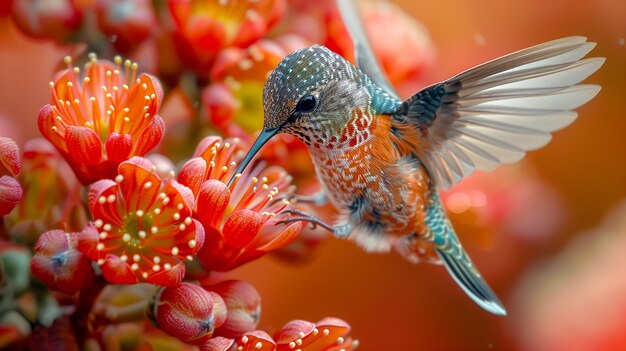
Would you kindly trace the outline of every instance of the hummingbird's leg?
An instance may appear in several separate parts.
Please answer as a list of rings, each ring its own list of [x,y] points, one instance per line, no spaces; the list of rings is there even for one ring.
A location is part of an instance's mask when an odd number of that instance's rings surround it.
[[[278,224],[283,224],[290,223],[298,221],[305,221],[311,223],[315,226],[319,226],[327,230],[332,233],[335,237],[340,238],[344,238],[348,236],[352,231],[353,227],[351,223],[339,226],[332,226],[326,223],[317,217],[302,211],[296,210],[287,210],[280,212],[283,213],[294,214],[300,216],[286,219],[277,223]]]
[[[276,224],[285,224],[299,221],[303,221],[311,223],[315,226],[319,226],[327,230],[332,233],[334,233],[334,227],[326,223],[319,218],[308,213],[297,210],[285,210],[280,213],[284,213],[297,215],[300,217],[294,217],[283,220]]]

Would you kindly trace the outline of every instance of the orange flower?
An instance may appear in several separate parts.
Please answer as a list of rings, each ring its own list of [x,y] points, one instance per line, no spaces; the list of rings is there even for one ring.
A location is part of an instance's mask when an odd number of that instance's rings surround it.
[[[115,283],[133,283],[144,281],[164,286],[175,285],[181,281],[185,272],[184,259],[192,260],[204,242],[204,231],[201,224],[192,218],[193,198],[191,191],[174,180],[172,172],[168,179],[163,180],[159,177],[153,164],[145,158],[135,157],[119,165],[119,173],[113,181],[107,179],[98,181],[91,186],[89,193],[89,205],[95,223],[81,233],[80,249],[101,266],[104,276],[109,281]]]
[[[52,90],[52,103],[40,109],[38,123],[40,131],[64,156],[84,185],[101,179],[114,177],[119,163],[133,156],[143,156],[158,144],[164,132],[163,120],[157,114],[163,95],[160,84],[156,78],[146,74],[137,75],[137,65],[128,60],[124,61],[119,57],[114,58],[115,63],[97,60],[95,55],[91,55],[81,80],[79,67],[71,68],[71,58],[65,57],[68,69],[61,72],[56,80],[50,83]]]
[[[283,225],[278,223],[287,216],[279,214],[292,205],[284,198],[291,193],[290,183],[291,177],[282,169],[278,167],[264,168],[262,164],[251,168],[242,175],[233,175],[238,162],[242,159],[245,147],[239,139],[222,139],[218,137],[206,137],[198,146],[193,158],[184,165],[179,175],[180,183],[189,187],[196,198],[194,216],[203,224],[206,234],[206,242],[197,257],[208,270],[226,271],[257,258],[268,252],[284,246],[294,240],[304,225],[301,221]],[[230,186],[225,184],[232,176],[236,177]]]

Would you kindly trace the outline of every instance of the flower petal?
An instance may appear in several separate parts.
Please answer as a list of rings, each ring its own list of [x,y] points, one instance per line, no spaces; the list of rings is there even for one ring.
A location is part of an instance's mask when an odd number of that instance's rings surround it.
[[[109,179],[104,179],[96,182],[92,184],[89,188],[88,197],[88,201],[91,212],[93,213],[98,200],[102,194],[110,190],[110,188],[117,186],[117,183]]]
[[[99,163],[102,157],[102,144],[100,139],[96,133],[90,128],[81,126],[69,126],[65,131],[65,141],[69,157],[78,164],[93,165]]]
[[[83,253],[92,260],[94,261],[98,259],[98,252],[96,246],[99,240],[98,231],[93,222],[90,222],[82,231],[77,234],[78,239],[77,242],[77,249]]]
[[[201,351],[236,351],[237,347],[235,340],[233,339],[217,336],[210,339],[199,347]]]
[[[203,159],[199,157],[194,157],[185,163],[181,169],[178,176],[178,182],[188,187],[192,190],[193,194],[197,196],[200,190],[201,185],[204,179],[204,177],[207,167],[207,162]]]
[[[126,210],[133,213],[139,210],[147,210],[155,200],[161,187],[161,180],[152,169],[154,166],[148,159],[136,156],[126,161],[121,163],[117,170],[122,177],[122,181],[119,184],[122,195],[126,203]]]
[[[263,223],[263,216],[259,213],[255,211],[247,209],[243,209],[233,212],[227,219],[223,228],[223,236],[226,243],[236,248],[242,248],[250,244],[259,232]]]
[[[22,165],[22,161],[19,148],[16,142],[9,138],[5,137],[0,137],[0,164],[3,168],[7,170],[9,174],[15,177],[20,173]],[[0,176],[5,175],[3,170],[4,169],[0,168]]]
[[[286,225],[280,224],[276,224],[275,221],[268,221],[261,230],[261,234],[259,237],[271,239],[269,241],[258,247],[258,250],[267,252],[281,248],[289,244],[295,240],[302,231],[304,227],[304,222],[294,222]]]
[[[293,320],[285,325],[275,336],[276,342],[279,348],[286,346],[288,346],[291,342],[295,342],[299,339],[301,339],[314,332],[315,328],[315,324],[307,321],[301,320]]]
[[[272,351],[276,350],[276,344],[274,341],[265,331],[256,330],[247,333],[243,335],[239,344],[243,351]]]
[[[204,138],[199,142],[194,151],[193,157],[202,157],[206,159],[211,159],[211,150],[213,146],[217,143],[222,143],[222,138],[218,136],[212,136],[212,135]]]
[[[134,155],[140,156],[144,155],[155,147],[161,140],[164,134],[165,130],[165,126],[163,120],[159,115],[155,115],[153,120],[141,133],[137,139],[135,148]]]
[[[223,219],[224,213],[228,206],[230,198],[230,191],[226,184],[220,181],[212,179],[210,179],[202,183],[198,196],[196,209],[198,218],[203,225],[218,228],[220,223]]]
[[[113,131],[106,140],[105,145],[107,156],[110,160],[117,162],[121,162],[129,158],[132,146],[132,139],[131,135],[127,134],[120,134]]]
[[[150,283],[162,286],[173,286],[181,282],[184,276],[185,272],[185,267],[184,262],[181,261],[168,270],[161,268],[158,272],[148,275],[146,281]]]
[[[101,267],[103,275],[107,281],[116,284],[134,284],[138,282],[137,277],[128,264],[115,255],[107,255]]]
[[[62,151],[67,152],[65,142],[57,132],[52,127],[56,128],[54,121],[55,116],[53,107],[49,103],[41,108],[38,114],[38,125],[39,129],[43,136],[47,139],[57,148]]]
[[[328,349],[332,350],[336,347],[337,350],[341,349],[350,350],[353,345],[352,339],[346,336],[350,330],[350,326],[343,320],[336,318],[328,317],[330,318],[325,318],[316,323],[316,329],[318,332],[314,332],[305,336],[302,340],[302,344],[300,347],[303,351],[324,350]]]

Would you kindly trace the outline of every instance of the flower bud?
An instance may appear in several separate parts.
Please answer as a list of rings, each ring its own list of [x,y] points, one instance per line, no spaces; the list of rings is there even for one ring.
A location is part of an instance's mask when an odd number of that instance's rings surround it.
[[[94,272],[89,259],[75,248],[75,243],[71,238],[72,233],[67,233],[61,230],[52,230],[42,234],[37,241],[35,245],[35,254],[31,261],[31,269],[34,275],[52,289],[58,290],[68,294],[72,294],[77,292],[86,286],[94,276]]]
[[[216,330],[215,334],[221,336],[232,338],[237,338],[241,336],[245,333],[254,330],[257,326],[260,318],[261,304],[261,297],[255,288],[250,284],[244,281],[236,280],[229,280],[210,287],[208,289],[220,295],[223,299],[226,305],[227,311],[226,321]]]
[[[215,323],[214,306],[214,302],[211,294],[198,285],[187,283],[181,283],[174,286],[164,288],[158,296],[154,308],[154,316],[160,328],[167,333],[178,338],[184,342],[192,344],[203,344],[213,335]]]

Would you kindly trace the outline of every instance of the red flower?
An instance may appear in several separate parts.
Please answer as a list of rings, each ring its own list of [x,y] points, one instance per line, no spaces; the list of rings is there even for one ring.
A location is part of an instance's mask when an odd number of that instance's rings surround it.
[[[113,178],[119,163],[133,156],[143,156],[158,144],[164,132],[163,120],[157,114],[162,98],[162,89],[157,79],[147,74],[137,75],[137,65],[128,60],[124,61],[119,57],[115,57],[115,64],[108,61],[98,61],[93,54],[86,65],[82,80],[79,76],[79,67],[71,68],[71,59],[67,56],[68,69],[60,73],[57,79],[51,83],[52,91],[52,102],[40,110],[38,120],[39,129],[44,136],[54,144],[67,160],[83,184],[88,184],[100,179]]]
[[[244,281],[236,280],[229,280],[206,288],[216,293],[224,300],[227,311],[226,321],[215,331],[215,335],[231,338],[237,338],[241,336],[245,333],[254,330],[257,326],[260,318],[261,308],[261,297],[255,288],[250,284]]]
[[[156,300],[153,314],[160,328],[169,334],[176,337],[185,342],[193,344],[201,344],[207,341],[213,334],[214,329],[219,326],[216,322],[217,319],[224,320],[223,316],[216,316],[215,313],[213,296],[210,293],[199,286],[189,283],[182,283],[175,286],[163,288]]]
[[[176,43],[181,54],[181,58],[197,70],[205,71],[209,68],[215,54],[221,49],[232,46],[239,47],[246,47],[264,36],[276,23],[282,16],[286,8],[286,0],[263,0],[251,2],[246,0],[231,0],[227,2],[216,0],[169,0],[169,9],[176,25]]]
[[[192,260],[204,242],[204,231],[200,223],[191,218],[193,205],[193,195],[190,190],[173,180],[173,172],[165,181],[159,177],[153,164],[145,158],[134,157],[119,165],[119,173],[115,178],[115,182],[107,179],[96,182],[91,186],[89,194],[89,206],[95,222],[81,233],[80,248],[93,260],[98,262],[106,279],[114,283],[133,283],[144,281],[165,286],[178,284],[182,279],[185,271],[184,259]]]
[[[251,168],[242,175],[233,175],[237,163],[243,156],[244,147],[238,139],[222,139],[218,137],[207,137],[199,143],[193,158],[184,165],[179,175],[179,181],[190,188],[196,197],[194,216],[203,224],[206,234],[206,242],[198,254],[198,258],[206,268],[218,271],[226,271],[257,258],[268,252],[284,246],[294,240],[304,225],[301,221],[282,226],[277,224],[287,216],[279,214],[291,205],[283,198],[290,194],[290,176],[279,167],[264,168],[260,165]],[[230,187],[225,184],[232,176],[236,176]]]
[[[31,263],[31,270],[36,277],[51,288],[68,294],[72,294],[81,290],[90,282],[94,275],[94,271],[92,267],[89,259],[76,249],[76,244],[75,233],[67,233],[61,230],[54,230],[43,233],[40,237],[35,245],[35,254],[32,258]]]

